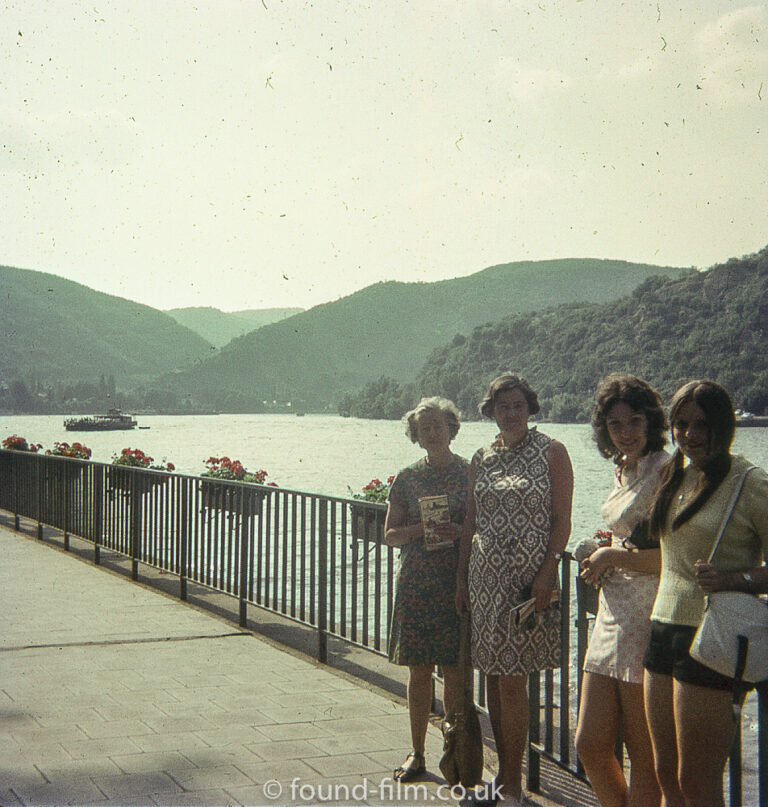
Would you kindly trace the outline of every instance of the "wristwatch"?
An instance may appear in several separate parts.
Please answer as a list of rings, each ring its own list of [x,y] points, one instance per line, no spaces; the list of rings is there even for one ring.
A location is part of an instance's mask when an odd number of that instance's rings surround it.
[[[742,572],[741,575],[748,585],[752,585],[754,581],[753,577],[750,573],[746,572]]]
[[[547,550],[547,553],[555,558],[556,561],[558,562],[562,561],[563,553],[559,552],[555,552],[551,550]]]

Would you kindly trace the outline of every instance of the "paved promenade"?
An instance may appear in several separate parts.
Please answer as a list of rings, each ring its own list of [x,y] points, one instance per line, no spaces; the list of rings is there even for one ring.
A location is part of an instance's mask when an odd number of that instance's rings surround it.
[[[347,675],[285,650],[229,622],[24,535],[0,528],[0,805],[100,804],[141,805],[379,804],[406,803],[455,804],[438,773],[424,781],[419,791],[398,791],[389,778],[408,748],[408,716],[404,703]],[[443,744],[437,727],[430,726],[427,741],[427,761],[435,772]],[[552,804],[536,795],[530,804]]]

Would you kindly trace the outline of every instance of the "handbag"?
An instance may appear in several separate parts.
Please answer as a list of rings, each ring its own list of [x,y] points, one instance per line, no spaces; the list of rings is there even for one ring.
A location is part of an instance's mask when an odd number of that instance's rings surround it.
[[[717,591],[706,596],[705,611],[690,648],[691,657],[722,675],[734,678],[738,689],[741,682],[758,683],[768,679],[768,605],[757,596],[745,592],[733,591]],[[709,557],[709,564],[715,555],[744,485],[747,475],[757,466],[752,466],[745,471],[735,489]]]
[[[440,770],[451,787],[459,784],[468,789],[482,782],[483,766],[483,744],[481,727],[472,692],[472,677],[470,657],[469,617],[466,612],[461,615],[460,628],[460,642],[458,666],[458,689],[456,701],[446,716],[441,726],[444,739],[444,752],[439,764]]]

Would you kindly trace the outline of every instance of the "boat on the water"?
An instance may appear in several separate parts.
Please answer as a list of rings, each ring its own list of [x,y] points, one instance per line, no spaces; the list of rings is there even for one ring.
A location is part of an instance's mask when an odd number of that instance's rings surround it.
[[[95,415],[65,419],[64,424],[65,429],[69,431],[96,431],[129,430],[134,429],[137,425],[137,421],[129,415],[122,414],[119,409],[111,409],[105,414]]]

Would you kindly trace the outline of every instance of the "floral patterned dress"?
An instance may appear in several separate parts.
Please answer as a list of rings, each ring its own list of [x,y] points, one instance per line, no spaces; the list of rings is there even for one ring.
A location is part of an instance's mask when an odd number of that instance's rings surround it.
[[[630,683],[642,684],[644,671],[642,661],[650,633],[650,616],[659,583],[659,575],[617,570],[601,586],[598,611],[583,668],[585,672],[596,673]],[[647,455],[639,460],[636,470],[616,474],[613,489],[602,506],[601,513],[607,526],[613,533],[613,542],[620,544],[622,540],[629,537],[634,527],[648,516],[658,487],[661,471],[669,456],[664,450]]]
[[[535,616],[531,624],[517,630],[510,630],[510,613],[524,588],[530,585],[544,562],[551,532],[551,479],[548,455],[552,440],[532,427],[520,444],[506,448],[499,437],[492,445],[478,450],[471,461],[476,471],[475,496],[477,511],[477,533],[473,539],[468,579],[472,630],[472,654],[474,666],[489,675],[526,675],[534,671],[557,667],[560,660],[560,608],[556,603]]]
[[[457,664],[459,623],[455,607],[455,598],[458,551],[457,545],[427,552],[421,540],[402,546],[389,644],[389,660],[398,665],[436,665],[451,666]],[[421,522],[419,498],[447,493],[452,522],[461,524],[465,518],[468,492],[469,464],[462,458],[455,456],[446,468],[434,468],[422,460],[400,471],[393,483],[389,496],[389,501],[407,511],[407,526]]]

